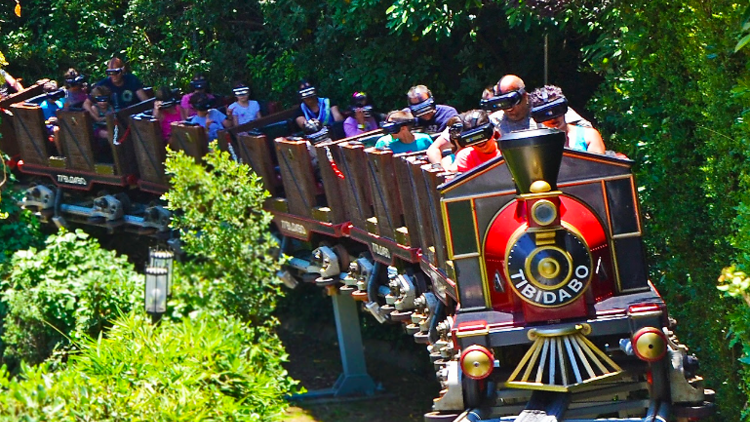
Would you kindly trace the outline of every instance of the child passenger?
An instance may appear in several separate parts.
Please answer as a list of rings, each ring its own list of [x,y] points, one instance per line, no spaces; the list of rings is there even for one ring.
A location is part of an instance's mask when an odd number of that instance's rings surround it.
[[[215,108],[210,108],[211,101],[205,93],[197,92],[192,95],[190,100],[191,106],[196,110],[196,114],[186,121],[189,123],[199,125],[206,129],[209,142],[217,139],[218,131],[225,127],[231,127],[232,123],[225,115]]]
[[[112,152],[109,143],[109,133],[107,128],[106,115],[115,111],[111,103],[111,92],[106,86],[100,85],[93,88],[91,95],[93,102],[90,113],[94,121],[93,128],[95,140],[95,153],[98,158],[105,162],[112,162]]]
[[[168,141],[170,137],[172,128],[172,123],[182,121],[181,114],[182,110],[175,95],[171,89],[166,86],[162,86],[156,91],[153,113],[153,118],[159,120],[162,132],[162,137],[164,141]]]
[[[70,68],[64,75],[65,83],[65,92],[64,109],[68,110],[72,108],[82,108],[85,101],[88,95],[85,82],[85,76],[81,74],[74,68]]]
[[[248,85],[241,81],[239,81],[234,84],[233,93],[237,100],[228,107],[228,117],[232,119],[234,126],[241,125],[257,119],[261,117],[260,106],[258,102],[254,100],[250,100],[250,89]]]

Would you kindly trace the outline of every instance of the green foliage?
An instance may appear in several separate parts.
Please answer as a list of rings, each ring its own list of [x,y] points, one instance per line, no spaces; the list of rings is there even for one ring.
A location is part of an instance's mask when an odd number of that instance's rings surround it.
[[[46,248],[39,250],[35,248],[16,252],[11,262],[12,270],[3,282],[3,304],[7,307],[2,338],[4,349],[3,358],[6,363],[14,364],[21,360],[33,364],[41,362],[52,354],[54,350],[70,346],[71,341],[78,341],[88,336],[98,336],[120,312],[128,312],[140,303],[142,295],[136,280],[140,278],[124,257],[100,248],[97,242],[81,231],[54,234],[46,240]]]
[[[116,320],[106,338],[89,339],[82,342],[80,352],[72,356],[64,369],[52,373],[48,364],[32,367],[24,366],[19,379],[10,378],[7,373],[0,377],[0,421],[30,420],[61,421],[191,421],[204,420],[227,421],[277,421],[285,406],[283,395],[289,392],[292,385],[280,363],[285,357],[280,344],[275,338],[264,335],[231,317],[214,317],[206,314],[177,323],[164,322],[156,326],[131,313]]]
[[[205,157],[205,165],[198,163],[181,152],[169,152],[166,164],[167,172],[172,174],[170,191],[165,195],[171,209],[177,211],[172,223],[181,233],[185,251],[199,258],[199,265],[192,265],[188,276],[206,281],[193,283],[205,287],[207,282],[213,291],[209,292],[230,315],[234,315],[244,321],[251,321],[257,324],[267,324],[275,306],[276,300],[281,294],[280,283],[275,274],[279,264],[278,259],[271,251],[278,246],[268,230],[272,215],[263,210],[263,202],[268,196],[259,178],[246,166],[233,161],[227,152],[220,152],[214,143],[212,152]]]
[[[39,230],[38,220],[32,216],[30,212],[19,208],[16,204],[20,197],[20,193],[13,189],[15,182],[14,174],[8,173],[5,185],[0,188],[0,244],[4,246],[0,252],[0,279],[9,269],[9,261],[14,252],[33,246],[41,245],[42,235]],[[4,156],[0,152],[0,160],[4,160]],[[0,179],[3,175],[0,170]]]

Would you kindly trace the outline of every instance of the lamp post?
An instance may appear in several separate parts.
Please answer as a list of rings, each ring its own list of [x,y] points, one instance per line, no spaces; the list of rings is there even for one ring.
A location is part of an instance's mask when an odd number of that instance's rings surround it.
[[[145,276],[145,282],[144,303],[145,311],[150,314],[154,323],[160,320],[162,315],[167,311],[167,297],[171,294],[172,272],[174,254],[170,251],[149,249],[149,263],[146,269]]]

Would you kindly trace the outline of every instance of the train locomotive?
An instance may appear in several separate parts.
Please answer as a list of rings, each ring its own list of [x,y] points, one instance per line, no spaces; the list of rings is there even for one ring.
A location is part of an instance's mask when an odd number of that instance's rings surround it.
[[[664,302],[648,279],[636,185],[629,160],[564,149],[565,134],[552,128],[515,132],[498,143],[503,155],[463,174],[449,173],[429,163],[423,153],[396,154],[370,147],[382,130],[336,141],[319,132],[305,138],[291,137],[293,109],[220,133],[219,146],[237,160],[251,166],[271,195],[266,204],[283,252],[291,256],[280,275],[291,287],[301,280],[327,287],[334,294],[351,296],[379,321],[401,324],[405,332],[426,347],[442,389],[425,421],[475,421],[598,420],[647,421],[703,418],[714,412],[713,396],[697,373],[698,362],[677,339]],[[162,166],[165,152],[157,121],[139,113],[151,105],[147,104],[118,112],[109,123],[122,129],[111,141],[116,163],[107,167],[96,163],[85,113],[72,111],[60,119],[69,126],[56,151],[63,157],[52,156],[39,111],[33,104],[15,104],[3,121],[3,150],[20,154],[22,174],[38,177],[21,204],[51,218],[78,216],[80,222],[104,225],[113,231],[128,227],[169,238],[168,216],[157,196],[169,186]],[[176,124],[169,145],[199,159],[207,150],[204,130]]]

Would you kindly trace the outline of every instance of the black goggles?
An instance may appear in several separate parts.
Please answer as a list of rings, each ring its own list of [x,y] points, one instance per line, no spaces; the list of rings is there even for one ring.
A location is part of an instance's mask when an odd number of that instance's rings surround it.
[[[366,117],[370,116],[372,110],[372,106],[368,105],[354,105],[350,108],[352,112],[362,111]]]
[[[304,99],[317,96],[317,93],[316,88],[311,86],[303,89],[300,89],[298,92],[300,99]]]
[[[85,77],[84,75],[80,75],[72,79],[65,79],[65,82],[67,86],[75,86],[80,85],[85,81]]]
[[[177,105],[177,101],[175,100],[167,100],[169,101],[164,101],[160,104],[158,108],[161,109],[165,109],[176,106]]]
[[[204,101],[200,101],[193,105],[193,109],[200,111],[206,111],[210,109],[210,104],[211,106],[210,100],[206,100]]]
[[[431,97],[430,97],[425,100],[419,103],[415,104],[410,104],[409,108],[415,117],[421,117],[427,114],[436,110],[435,100]]]
[[[194,90],[202,89],[206,89],[208,85],[208,82],[204,79],[197,79],[199,80],[194,80],[190,82],[191,89]]]
[[[392,135],[397,133],[404,127],[412,127],[416,125],[416,120],[403,120],[405,121],[391,122],[384,122],[381,127],[384,132]]]
[[[305,139],[306,139],[314,145],[331,139],[330,137],[328,128],[324,126],[322,129],[317,132],[310,134],[305,135]]]
[[[95,96],[94,98],[96,102],[108,102],[110,101],[110,97],[108,96]]]
[[[449,133],[451,140],[454,144],[457,144],[460,148],[464,148],[485,142],[493,136],[494,130],[494,126],[490,123],[485,124],[476,128],[465,131],[463,131],[463,126],[461,123],[457,123],[450,127]]]
[[[546,121],[565,115],[568,109],[568,103],[566,97],[560,97],[552,101],[532,108],[531,111],[531,116],[535,121],[540,123]]]
[[[236,96],[240,96],[249,95],[250,91],[251,90],[247,87],[238,87],[233,89],[233,94]]]
[[[504,94],[498,95],[488,99],[484,99],[480,101],[480,108],[490,112],[509,109],[517,105],[522,101],[525,90],[521,87],[520,89],[508,92]]]
[[[121,74],[123,70],[122,68],[116,68],[112,69],[108,69],[106,70],[106,74],[109,75]]]

